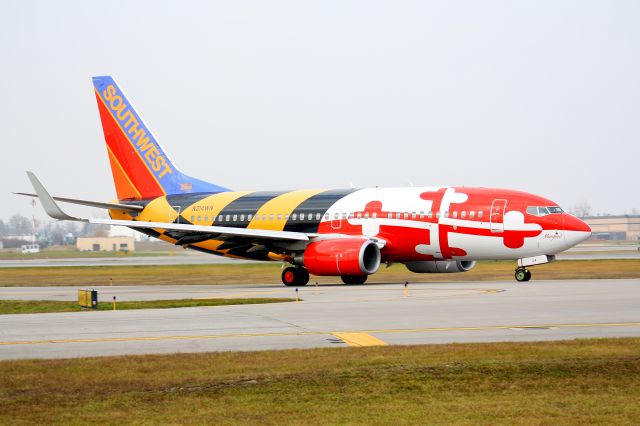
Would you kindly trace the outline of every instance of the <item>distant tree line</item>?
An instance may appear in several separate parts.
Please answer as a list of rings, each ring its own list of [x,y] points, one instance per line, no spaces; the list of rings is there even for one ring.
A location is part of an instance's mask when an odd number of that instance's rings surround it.
[[[50,221],[46,222],[35,220],[35,234],[36,242],[44,247],[52,245],[64,245],[75,244],[76,237],[93,237],[108,236],[109,232],[109,227],[105,225],[93,225],[86,223],[67,221]],[[4,248],[14,248],[31,242],[31,236],[33,232],[33,224],[32,219],[19,214],[13,214],[6,222],[0,219],[0,238],[3,242]],[[14,237],[23,237],[18,239]]]

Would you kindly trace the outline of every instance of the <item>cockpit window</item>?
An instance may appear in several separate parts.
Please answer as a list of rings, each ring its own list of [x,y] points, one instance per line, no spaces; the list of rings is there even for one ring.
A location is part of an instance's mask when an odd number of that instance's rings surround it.
[[[525,210],[528,214],[536,216],[544,216],[550,214],[558,214],[564,212],[560,207],[556,206],[547,207],[541,206],[530,206]]]

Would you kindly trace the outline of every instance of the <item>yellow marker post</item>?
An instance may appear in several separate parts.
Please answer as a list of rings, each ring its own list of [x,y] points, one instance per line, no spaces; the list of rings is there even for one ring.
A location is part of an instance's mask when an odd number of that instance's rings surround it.
[[[299,301],[299,293],[298,288],[295,289],[296,295],[296,303],[300,302]]]
[[[113,296],[113,311],[117,310],[116,309],[116,296]]]
[[[409,295],[408,283],[406,280],[404,284],[403,293],[404,297],[408,297]]]
[[[110,286],[113,286],[113,278],[111,278],[109,279],[110,283]]]

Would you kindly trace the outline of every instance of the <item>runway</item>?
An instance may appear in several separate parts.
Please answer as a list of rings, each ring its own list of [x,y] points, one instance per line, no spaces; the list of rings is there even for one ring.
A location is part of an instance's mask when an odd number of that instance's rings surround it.
[[[111,311],[0,316],[0,359],[35,358],[58,358],[134,354],[328,347],[465,342],[556,340],[592,337],[640,336],[640,279],[628,280],[593,280],[533,281],[528,284],[509,282],[482,282],[409,284],[407,291],[402,284],[379,284],[359,286],[328,285],[299,288],[300,302],[256,305],[150,310]],[[97,287],[101,301],[109,301],[114,295],[120,300],[230,297],[296,297],[295,290],[281,285],[265,285]],[[0,287],[0,299],[34,299],[75,300],[77,287],[34,288]]]

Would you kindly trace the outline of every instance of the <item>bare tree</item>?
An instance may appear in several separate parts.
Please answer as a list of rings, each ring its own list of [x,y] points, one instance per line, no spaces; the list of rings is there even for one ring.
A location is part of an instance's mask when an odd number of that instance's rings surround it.
[[[583,217],[590,216],[592,211],[592,208],[588,201],[583,201],[575,204],[569,208],[569,212],[575,216],[579,217]]]
[[[8,232],[16,236],[22,236],[31,235],[32,231],[32,220],[26,217],[19,214],[14,214],[9,218],[8,223]]]

